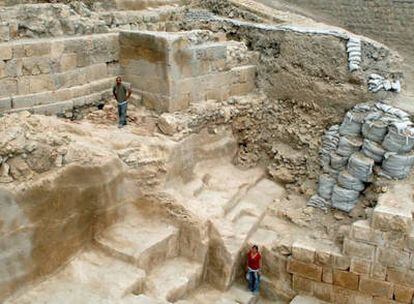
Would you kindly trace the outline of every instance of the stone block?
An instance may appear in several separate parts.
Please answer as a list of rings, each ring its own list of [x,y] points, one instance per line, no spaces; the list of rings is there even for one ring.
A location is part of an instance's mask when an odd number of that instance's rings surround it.
[[[73,103],[70,99],[70,101],[59,102],[51,104],[38,106],[33,108],[33,113],[35,114],[52,115],[64,113],[65,111],[74,109],[73,108]]]
[[[322,280],[324,283],[333,284],[333,269],[329,267],[323,267],[322,278]]]
[[[18,85],[16,79],[6,78],[1,80],[0,81],[0,92],[1,96],[5,97],[7,96],[16,95],[18,90]]]
[[[63,54],[60,59],[60,72],[63,72],[78,68],[77,67],[77,55],[74,53],[70,53],[68,54]]]
[[[292,245],[292,255],[294,259],[305,262],[310,263],[314,263],[316,250],[315,246],[309,242],[301,241],[295,241]]]
[[[371,264],[371,268],[370,277],[376,279],[381,280],[385,280],[386,278],[386,270],[387,270],[386,266],[383,265],[377,262],[375,262]]]
[[[13,55],[12,48],[10,45],[2,44],[4,45],[0,45],[0,60],[8,60],[12,59]]]
[[[7,76],[12,77],[19,77],[23,75],[23,66],[22,59],[13,59],[6,62],[6,64],[5,71]]]
[[[313,264],[307,263],[292,259],[291,258],[288,262],[287,267],[287,271],[290,273],[297,274],[301,276],[302,277],[316,281],[321,281],[322,277],[322,267]]]
[[[327,265],[332,266],[334,260],[333,255],[331,250],[327,248],[317,248],[316,251],[315,258],[316,264],[321,265]]]
[[[399,249],[388,247],[382,247],[378,248],[378,261],[384,265],[388,266],[389,267],[396,267],[409,268],[410,266],[410,254],[407,252],[403,251]]]
[[[333,264],[334,268],[342,270],[348,270],[350,267],[350,259],[348,256],[340,254],[341,253],[336,253],[334,254],[333,255]]]
[[[347,255],[351,257],[356,257],[368,259],[372,259],[374,256],[375,250],[375,246],[368,244],[360,242],[357,242],[349,239],[345,239],[344,244],[344,253]]]
[[[299,276],[297,275],[293,275],[292,282],[292,286],[294,290],[298,292],[303,293],[311,294],[313,290],[313,281]]]
[[[347,289],[356,290],[358,289],[359,280],[359,276],[353,273],[346,271],[345,271],[334,269],[333,274],[333,284]]]
[[[6,76],[6,64],[2,61],[0,59],[0,79],[5,78]]]
[[[352,224],[351,234],[353,239],[357,241],[362,241],[367,243],[376,244],[384,244],[384,238],[383,233],[382,231],[371,228],[369,222],[366,220],[359,220],[361,221],[357,221]]]
[[[368,297],[359,293],[355,291],[338,286],[333,286],[333,299],[332,303],[339,304],[357,304],[355,303],[364,304],[369,304],[370,302]]]
[[[53,62],[52,61],[49,57],[30,57],[28,58],[23,58],[21,59],[22,65],[22,74],[25,76],[37,75],[42,74],[47,74],[55,72],[53,69],[54,65],[56,65],[57,61]]]
[[[409,250],[414,251],[414,227],[412,227],[410,232],[407,238],[407,246]]]
[[[50,75],[39,75],[35,76],[28,76],[29,84],[29,93],[36,93],[46,91],[54,90],[55,88],[54,83]]]
[[[379,280],[371,279],[367,277],[361,276],[359,286],[359,291],[366,294],[377,297],[381,297],[389,299],[392,299],[393,285],[389,282]]]
[[[370,274],[371,262],[371,261],[355,257],[351,259],[351,262],[350,271],[357,274],[363,274],[368,275]]]
[[[401,207],[401,208],[391,206],[383,205],[377,205],[374,210],[372,218],[371,227],[377,229],[384,231],[399,231],[408,234],[411,232],[412,218],[411,211],[410,209]],[[391,197],[387,199],[392,199]]]
[[[408,287],[400,285],[395,285],[394,288],[394,296],[393,298],[397,301],[403,303],[412,303],[413,298],[414,290],[412,287]]]
[[[44,56],[50,56],[51,50],[51,43],[47,41],[43,41],[41,42],[37,42],[25,44],[24,47],[25,57]]]
[[[407,279],[406,281],[408,271],[406,269],[402,268],[387,268],[386,275],[386,280],[389,282],[405,285],[407,285]]]
[[[0,98],[0,112],[2,112],[7,111],[11,109],[11,99],[10,97],[6,97],[4,98]]]
[[[324,283],[314,282],[313,285],[313,296],[317,298],[327,302],[330,303],[333,301],[333,292],[334,290],[333,285]]]

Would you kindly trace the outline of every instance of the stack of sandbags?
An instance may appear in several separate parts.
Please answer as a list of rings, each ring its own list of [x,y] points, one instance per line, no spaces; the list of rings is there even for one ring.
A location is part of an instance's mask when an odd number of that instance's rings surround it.
[[[309,205],[326,209],[330,206],[348,212],[355,206],[361,193],[365,190],[366,185],[373,182],[374,172],[374,166],[378,166],[377,172],[388,178],[403,179],[409,175],[414,165],[414,128],[409,116],[406,112],[386,104],[380,102],[373,105],[364,103],[354,107],[351,111],[347,112],[341,125],[331,127],[324,135],[322,139],[322,147],[320,151],[321,163],[324,173],[319,177],[317,194],[312,197]]]

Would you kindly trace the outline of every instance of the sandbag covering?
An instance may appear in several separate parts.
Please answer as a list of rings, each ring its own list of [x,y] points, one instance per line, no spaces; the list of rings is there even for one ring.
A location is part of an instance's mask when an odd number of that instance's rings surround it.
[[[322,137],[322,146],[320,150],[320,163],[323,170],[318,182],[318,193],[311,198],[308,205],[321,208],[325,210],[330,206],[349,213],[357,203],[360,196],[367,186],[374,181],[375,174],[391,179],[402,179],[407,177],[414,166],[414,127],[409,114],[399,109],[382,102],[378,102],[374,104],[364,103],[356,105],[353,109],[347,112],[341,125],[335,125],[328,129]]]

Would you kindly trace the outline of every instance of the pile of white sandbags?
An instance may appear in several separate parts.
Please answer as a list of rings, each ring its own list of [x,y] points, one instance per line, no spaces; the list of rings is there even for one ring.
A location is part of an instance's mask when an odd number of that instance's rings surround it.
[[[341,126],[334,126],[327,130],[322,138],[322,146],[320,151],[321,165],[324,172],[320,177],[318,183],[318,192],[309,200],[309,205],[325,209],[332,207],[345,211],[350,212],[356,204],[360,195],[369,183],[373,182],[374,167],[378,166],[376,172],[382,176],[391,179],[403,179],[409,175],[414,165],[414,126],[406,112],[381,102],[372,105],[366,104],[359,104],[346,114]]]

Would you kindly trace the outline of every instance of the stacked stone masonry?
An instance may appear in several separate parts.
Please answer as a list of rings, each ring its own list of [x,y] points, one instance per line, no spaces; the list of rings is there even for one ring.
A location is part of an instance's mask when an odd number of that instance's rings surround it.
[[[121,32],[120,36],[121,54],[121,64],[122,72],[125,76],[143,97],[143,101],[146,106],[159,112],[170,112],[186,109],[192,102],[200,102],[212,99],[222,101],[233,95],[244,95],[251,91],[255,88],[255,66],[251,65],[233,66],[229,65],[228,49],[233,45],[207,31],[192,31],[176,33],[154,32]]]
[[[292,286],[296,293],[312,295],[327,302],[340,303],[412,303],[414,291],[414,249],[413,245],[414,235],[412,229],[412,203],[402,204],[407,198],[403,198],[397,202],[393,201],[392,195],[384,194],[375,209],[371,220],[360,220],[353,223],[349,235],[345,238],[342,253],[323,249],[318,244],[310,245],[305,243],[297,242],[292,246],[292,256],[288,259],[287,272],[292,274]],[[400,194],[403,189],[396,189]]]
[[[10,111],[26,109],[38,113],[58,113],[73,107],[93,103],[109,92],[114,77],[119,74],[118,34],[102,34],[98,35],[66,38],[20,41],[0,44],[0,111]]]

